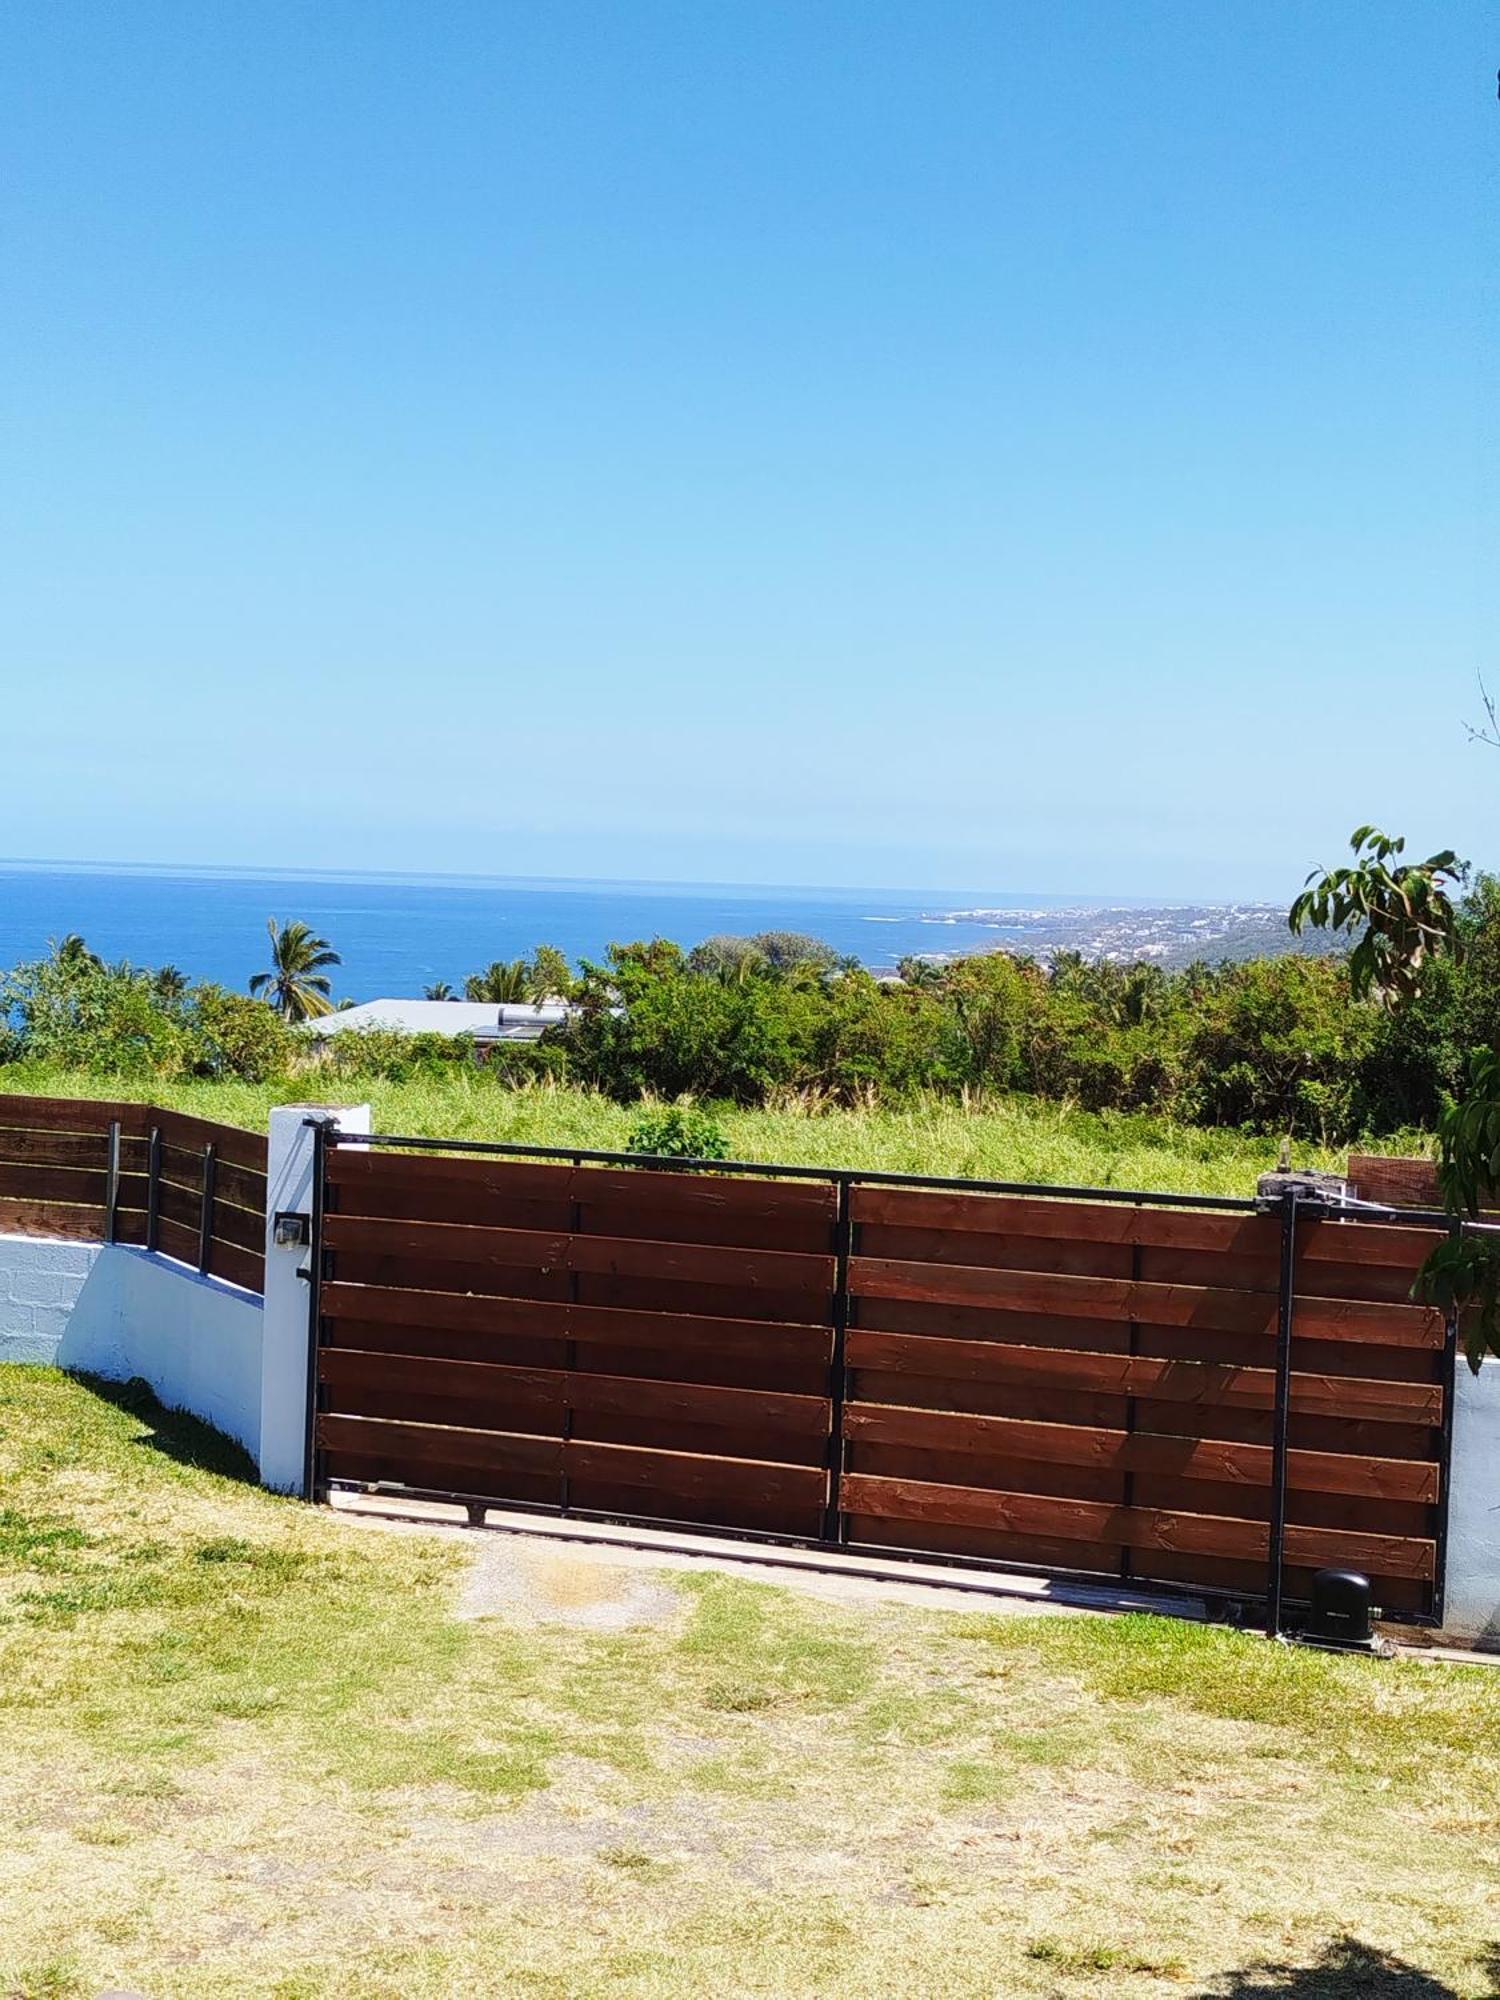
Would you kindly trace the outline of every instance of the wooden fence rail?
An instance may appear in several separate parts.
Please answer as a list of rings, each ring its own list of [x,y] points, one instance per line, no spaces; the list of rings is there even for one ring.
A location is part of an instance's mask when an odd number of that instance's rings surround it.
[[[129,1101],[65,1099],[0,1094],[0,1230],[99,1242],[108,1240],[150,1247],[207,1273],[257,1292],[263,1288],[268,1141],[247,1130]]]

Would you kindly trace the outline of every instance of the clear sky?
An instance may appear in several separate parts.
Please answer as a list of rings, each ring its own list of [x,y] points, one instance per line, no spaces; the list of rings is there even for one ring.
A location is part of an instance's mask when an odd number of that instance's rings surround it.
[[[184,0],[10,0],[1,17],[0,644],[6,760],[0,855],[1191,896],[1285,894],[1365,817],[1499,864],[1500,754],[1465,745],[1495,633],[1495,18],[1457,0],[1257,0],[1253,6],[1145,0]]]

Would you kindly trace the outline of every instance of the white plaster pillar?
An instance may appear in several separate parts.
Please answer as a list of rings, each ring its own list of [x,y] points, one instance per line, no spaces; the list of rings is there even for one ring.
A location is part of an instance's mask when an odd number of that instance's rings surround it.
[[[1500,1650],[1500,1359],[1486,1359],[1476,1377],[1460,1355],[1457,1365],[1451,1464],[1443,1635],[1488,1650]]]
[[[308,1391],[310,1287],[306,1277],[310,1254],[307,1244],[278,1245],[274,1239],[277,1213],[297,1213],[311,1225],[313,1197],[314,1120],[327,1121],[346,1133],[371,1132],[371,1106],[354,1106],[298,1105],[276,1107],[270,1112],[259,1456],[261,1483],[278,1491],[301,1492],[304,1476]]]

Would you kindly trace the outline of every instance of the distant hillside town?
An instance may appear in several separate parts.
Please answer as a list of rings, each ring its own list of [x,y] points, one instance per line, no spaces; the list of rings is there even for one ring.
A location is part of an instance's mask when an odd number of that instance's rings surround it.
[[[1046,958],[1059,951],[1075,952],[1087,959],[1123,963],[1146,961],[1174,970],[1199,960],[1216,963],[1290,952],[1327,952],[1328,938],[1289,935],[1285,906],[1266,902],[1144,908],[970,909],[939,913],[924,920],[934,927],[934,944],[920,955],[942,961],[961,954],[945,951],[938,940],[944,925],[993,926],[995,949],[1007,949]]]

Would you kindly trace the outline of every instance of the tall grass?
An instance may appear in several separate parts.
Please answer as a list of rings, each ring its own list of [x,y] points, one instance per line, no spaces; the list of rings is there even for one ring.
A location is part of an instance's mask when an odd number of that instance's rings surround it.
[[[1277,1140],[1125,1113],[1088,1113],[1063,1105],[1018,1096],[964,1101],[928,1096],[897,1105],[836,1107],[816,1099],[794,1098],[767,1109],[716,1111],[736,1159],[1063,1184],[1238,1195],[1253,1193],[1256,1177],[1276,1164]],[[456,1068],[451,1073],[401,1082],[364,1077],[300,1081],[307,1097],[372,1104],[376,1128],[385,1132],[603,1150],[623,1149],[639,1111],[589,1091],[546,1083],[507,1087],[478,1069]],[[288,1085],[151,1080],[124,1081],[77,1072],[13,1064],[0,1071],[0,1091],[66,1096],[136,1098],[254,1128],[263,1127],[271,1105],[288,1101]],[[1299,1145],[1297,1165],[1338,1167],[1341,1154]],[[1421,1150],[1422,1136],[1408,1133],[1374,1143],[1389,1151]]]

